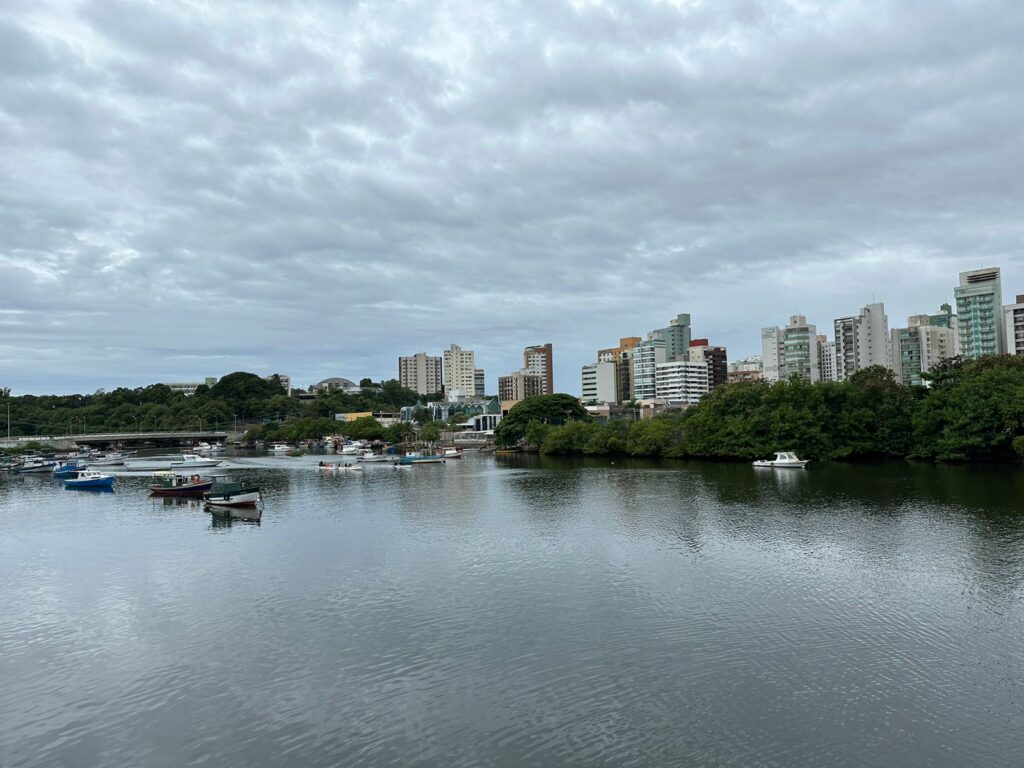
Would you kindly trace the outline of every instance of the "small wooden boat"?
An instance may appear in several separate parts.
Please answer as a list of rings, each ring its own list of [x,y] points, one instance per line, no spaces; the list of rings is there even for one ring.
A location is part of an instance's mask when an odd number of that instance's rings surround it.
[[[495,449],[494,452],[495,455],[511,455],[519,453],[518,449]]]
[[[182,497],[201,497],[213,487],[213,479],[203,479],[200,475],[183,476],[172,473],[161,473],[161,482],[156,485],[149,486],[152,496],[159,497],[175,496]]]
[[[444,463],[446,459],[443,454],[425,454],[417,452],[409,452],[399,458],[399,464],[406,465],[413,465],[435,463]]]
[[[27,459],[19,465],[14,468],[13,472],[17,474],[27,474],[52,473],[53,469],[57,463],[51,460],[34,458],[32,459]]]
[[[86,469],[86,465],[76,461],[68,461],[54,466],[52,471],[55,478],[62,478],[75,477],[81,472]]]
[[[78,473],[77,477],[64,479],[65,488],[73,489],[109,490],[113,488],[114,480],[114,476],[105,474],[95,470],[87,470]]]
[[[204,506],[205,511],[213,515],[215,519],[219,519],[226,523],[235,520],[260,523],[262,514],[262,509],[258,506],[235,506],[225,505],[208,502]]]
[[[449,459],[459,459],[463,458],[463,454],[462,449],[453,447],[448,447],[444,449],[444,458]]]
[[[254,507],[261,499],[260,489],[256,486],[244,486],[238,481],[217,482],[204,496],[208,503],[218,506],[231,507]]]

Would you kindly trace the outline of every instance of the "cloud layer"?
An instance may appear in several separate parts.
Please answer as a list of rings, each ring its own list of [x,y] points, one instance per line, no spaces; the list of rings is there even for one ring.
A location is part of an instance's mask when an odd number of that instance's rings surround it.
[[[1006,296],[1024,290],[1021,158],[1024,7],[1015,2],[830,2],[733,0],[658,2],[162,2],[13,0],[0,9],[0,381],[18,391],[72,391],[219,375],[238,369],[289,373],[302,385],[327,376],[396,376],[398,354],[439,351],[453,341],[476,351],[493,390],[496,376],[520,365],[523,345],[553,341],[558,389],[578,392],[579,366],[621,336],[645,333],[683,310],[693,314],[696,332],[728,345],[733,356],[759,352],[759,329],[801,311],[822,328],[874,298],[886,302],[892,325],[950,299],[957,272],[984,264],[1003,266]]]

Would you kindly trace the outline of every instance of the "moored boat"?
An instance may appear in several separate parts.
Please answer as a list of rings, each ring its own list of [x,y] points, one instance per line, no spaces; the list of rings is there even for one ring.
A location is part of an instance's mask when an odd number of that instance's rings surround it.
[[[463,458],[463,454],[462,449],[453,447],[446,447],[444,450],[444,457],[447,459],[459,459]]]
[[[171,461],[170,467],[176,469],[186,468],[213,467],[223,463],[223,459],[205,458],[193,453],[194,454],[184,454],[180,459]]]
[[[260,489],[256,486],[246,486],[237,481],[217,481],[213,486],[204,496],[209,504],[226,507],[253,507],[261,500]]]
[[[272,444],[268,450],[272,453],[286,453],[292,450],[292,447],[286,443],[281,442],[277,442]]]
[[[213,480],[196,475],[186,476],[171,472],[161,473],[160,483],[149,487],[152,496],[201,497],[213,487]]]
[[[767,460],[758,460],[753,462],[753,467],[785,469],[792,468],[804,468],[809,462],[809,460],[800,460],[794,452],[776,452],[773,459]]]
[[[112,489],[114,482],[114,476],[102,473],[96,470],[89,470],[87,469],[78,473],[77,477],[63,479],[65,488],[72,489],[90,489],[97,490]]]
[[[74,477],[82,471],[86,469],[86,465],[78,461],[70,461],[54,465],[52,470],[54,478],[61,478]]]
[[[444,455],[435,453],[427,454],[413,451],[406,454],[399,458],[398,463],[404,465],[410,465],[434,463],[444,463],[446,460]]]
[[[51,473],[58,462],[49,459],[33,458],[24,460],[21,464],[14,467],[13,472],[17,474]]]

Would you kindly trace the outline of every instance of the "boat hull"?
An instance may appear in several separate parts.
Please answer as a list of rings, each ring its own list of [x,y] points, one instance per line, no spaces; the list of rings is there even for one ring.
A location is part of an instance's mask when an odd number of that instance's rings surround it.
[[[208,505],[220,507],[255,507],[260,499],[260,492],[257,490],[244,490],[232,493],[217,494],[211,493],[204,494]]]
[[[213,485],[213,480],[207,482],[191,484],[183,486],[174,487],[162,486],[150,486],[151,495],[157,497],[203,497],[206,493],[210,491]]]
[[[112,490],[114,482],[114,476],[106,476],[101,478],[75,479],[64,479],[65,489],[98,490]]]

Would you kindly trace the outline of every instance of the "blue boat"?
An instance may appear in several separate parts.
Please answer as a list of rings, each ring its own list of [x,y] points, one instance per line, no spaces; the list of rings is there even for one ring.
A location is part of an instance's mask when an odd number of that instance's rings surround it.
[[[65,489],[112,490],[114,482],[114,475],[106,475],[94,470],[86,470],[79,473],[77,477],[64,479]]]
[[[82,471],[86,469],[85,464],[75,461],[70,461],[54,466],[53,471],[54,478],[64,478],[75,477]]]

